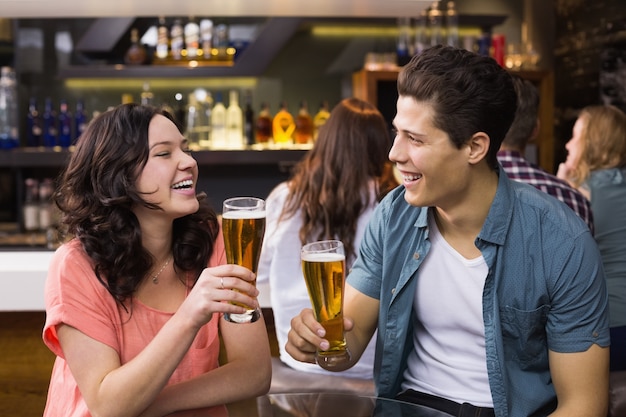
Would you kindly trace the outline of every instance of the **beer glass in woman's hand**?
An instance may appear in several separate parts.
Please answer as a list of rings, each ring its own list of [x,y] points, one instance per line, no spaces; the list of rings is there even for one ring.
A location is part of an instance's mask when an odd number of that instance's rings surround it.
[[[326,332],[325,337],[330,345],[329,349],[322,351],[318,349],[316,353],[316,361],[320,367],[330,370],[334,368],[341,367],[350,359],[350,354],[347,348],[344,334],[343,319],[343,294],[345,274],[345,256],[343,244],[338,240],[328,240],[310,243],[302,247],[301,251],[302,269],[315,317],[322,325]]]
[[[234,197],[223,201],[222,224],[227,263],[245,266],[256,274],[264,235],[266,217],[265,200],[253,197]],[[225,313],[224,318],[228,321],[239,323],[247,323],[256,321],[262,316],[259,308],[253,309],[246,305],[246,312],[241,314]]]

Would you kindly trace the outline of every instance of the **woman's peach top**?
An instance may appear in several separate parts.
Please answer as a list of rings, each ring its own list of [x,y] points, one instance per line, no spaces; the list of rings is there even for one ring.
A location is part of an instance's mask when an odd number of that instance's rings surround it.
[[[117,351],[123,365],[141,352],[173,314],[155,310],[134,299],[128,312],[117,302],[96,277],[91,260],[84,251],[79,241],[75,239],[58,248],[50,264],[45,290],[46,321],[43,333],[43,341],[57,356],[53,367],[44,417],[91,417],[90,413],[66,362],[57,337],[56,328],[62,323],[72,326],[88,336],[109,346]],[[219,315],[215,314],[213,318],[199,331],[190,349],[170,378],[168,385],[187,380],[217,368],[220,345],[218,330]],[[226,263],[223,240],[220,235],[216,241],[215,247],[208,266],[214,266]],[[206,410],[209,416],[228,416],[225,406],[218,406]]]

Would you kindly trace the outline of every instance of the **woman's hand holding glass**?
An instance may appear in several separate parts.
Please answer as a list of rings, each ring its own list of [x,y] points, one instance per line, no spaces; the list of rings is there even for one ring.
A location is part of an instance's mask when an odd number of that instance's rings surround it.
[[[192,289],[181,307],[182,311],[188,311],[195,325],[199,327],[209,321],[214,313],[233,314],[243,314],[248,310],[241,305],[252,306],[258,309],[258,291],[254,283],[256,275],[246,267],[230,264],[205,269]]]

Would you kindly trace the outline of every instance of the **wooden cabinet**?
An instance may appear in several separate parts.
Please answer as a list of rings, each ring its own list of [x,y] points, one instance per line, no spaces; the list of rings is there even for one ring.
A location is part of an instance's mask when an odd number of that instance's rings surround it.
[[[554,161],[554,79],[552,71],[517,71],[516,74],[534,83],[540,91],[540,106],[539,110],[540,126],[539,133],[535,144],[537,148],[537,163],[548,172],[555,172]],[[353,74],[352,81],[353,95],[376,105],[390,124],[395,114],[395,108],[397,97],[396,85],[398,70],[369,71],[361,70]]]

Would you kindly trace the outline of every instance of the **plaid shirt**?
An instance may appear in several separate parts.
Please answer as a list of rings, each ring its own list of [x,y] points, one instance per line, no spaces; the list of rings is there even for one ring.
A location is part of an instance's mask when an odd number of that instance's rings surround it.
[[[593,217],[589,201],[578,191],[573,188],[567,183],[559,178],[545,171],[527,160],[517,151],[501,150],[497,153],[497,157],[508,177],[516,181],[527,183],[544,192],[557,198],[573,209],[575,213],[587,223],[592,234],[594,233]]]

